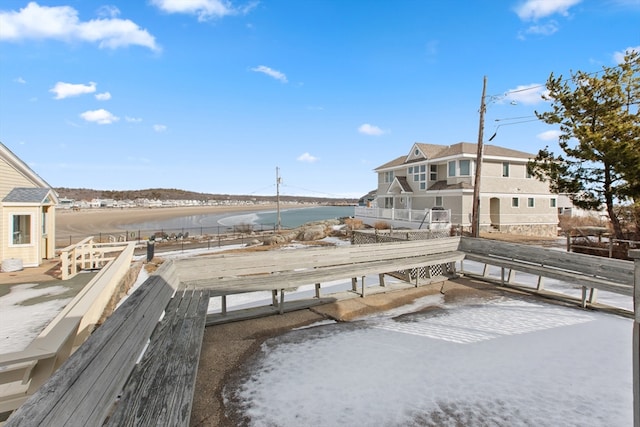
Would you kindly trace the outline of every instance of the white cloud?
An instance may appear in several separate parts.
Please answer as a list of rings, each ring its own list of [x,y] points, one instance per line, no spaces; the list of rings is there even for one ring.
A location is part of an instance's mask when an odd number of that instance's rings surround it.
[[[26,80],[25,79],[21,77],[18,77],[14,79],[14,82],[22,84],[26,84]]]
[[[279,80],[284,83],[287,83],[287,78],[285,74],[279,71],[278,71],[266,66],[260,65],[260,66],[252,68],[251,71],[263,73],[275,79]]]
[[[152,0],[151,3],[163,11],[169,13],[179,13],[197,15],[199,21],[205,21],[211,19],[232,15],[245,14],[251,11],[258,3],[257,1],[251,2],[242,7],[236,8],[229,1],[223,0]]]
[[[138,123],[142,122],[142,120],[141,118],[137,118],[125,116],[125,121],[131,123]]]
[[[528,28],[524,31],[524,34],[537,35],[548,36],[553,34],[558,31],[559,27],[556,21],[552,20],[548,22],[540,25],[533,25]],[[519,37],[522,38],[524,37]]]
[[[529,85],[520,85],[513,89],[507,91],[502,101],[501,102],[507,101],[511,103],[529,105],[534,105],[543,102],[542,95],[548,92],[544,84],[531,84]]]
[[[111,94],[108,92],[103,92],[105,93],[100,93],[95,95],[95,98],[98,100],[103,101],[110,100],[111,98]]]
[[[557,141],[562,132],[558,130],[550,130],[541,133],[537,135],[537,138],[544,141]]]
[[[119,121],[119,118],[108,111],[104,109],[99,109],[97,110],[90,110],[80,114],[80,117],[87,121],[92,122],[103,125],[104,124],[111,124]]]
[[[313,163],[319,160],[318,158],[314,156],[307,152],[305,152],[296,159],[299,161],[309,163]]]
[[[519,18],[524,21],[535,20],[557,14],[565,16],[569,14],[569,8],[580,3],[583,0],[527,0],[521,3],[514,9]]]
[[[633,47],[627,47],[624,51],[616,52],[614,53],[613,58],[616,64],[620,64],[624,62],[624,57],[627,53],[636,52],[640,52],[640,45]]]
[[[158,124],[154,124],[153,127],[154,131],[159,133],[164,132],[167,130],[167,126],[166,125]]]
[[[114,49],[131,45],[143,46],[155,51],[160,50],[153,36],[133,22],[112,17],[120,13],[117,9],[113,8],[108,9],[111,17],[81,22],[78,17],[78,11],[70,6],[57,6],[53,7],[41,6],[34,2],[30,2],[26,7],[16,11],[0,11],[0,40],[11,41],[19,41],[29,39],[53,39],[68,42],[80,41],[95,42],[102,48],[109,48]]]
[[[382,129],[376,126],[369,124],[365,123],[360,126],[359,125],[358,132],[366,135],[375,136],[379,136],[385,133]]]
[[[96,92],[96,83],[91,81],[88,85],[80,84],[76,84],[61,82],[57,82],[53,88],[48,91],[56,94],[55,99],[62,99],[66,98]]]

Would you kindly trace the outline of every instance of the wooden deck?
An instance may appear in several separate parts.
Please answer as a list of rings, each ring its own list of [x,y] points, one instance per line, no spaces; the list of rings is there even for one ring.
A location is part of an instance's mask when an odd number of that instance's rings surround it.
[[[76,426],[97,425],[188,425],[193,391],[204,327],[223,321],[274,314],[346,298],[361,297],[367,292],[384,292],[396,286],[385,283],[385,274],[405,278],[403,286],[411,287],[443,280],[455,273],[455,263],[466,258],[502,267],[501,285],[515,284],[514,271],[523,271],[546,277],[563,277],[590,289],[603,289],[634,296],[635,306],[634,341],[634,396],[636,409],[640,406],[639,373],[640,319],[637,314],[640,303],[640,250],[634,263],[617,265],[600,262],[600,258],[501,243],[455,237],[442,239],[259,253],[222,254],[168,261],[132,294],[118,310],[76,351],[36,393],[8,419],[6,426],[55,425]],[[227,312],[224,301],[228,295],[271,290],[273,297],[272,306]],[[321,295],[321,283],[339,279],[351,279],[353,288],[340,295]],[[305,285],[315,285],[316,298],[286,301],[285,294],[289,289]],[[209,296],[221,298],[223,309],[221,313],[206,315]],[[368,288],[363,284],[363,276],[378,275],[379,285]],[[582,305],[595,304],[583,297]],[[636,427],[640,427],[640,415],[636,414]],[[540,281],[536,291],[545,291]],[[361,286],[360,293],[356,286],[359,278]]]

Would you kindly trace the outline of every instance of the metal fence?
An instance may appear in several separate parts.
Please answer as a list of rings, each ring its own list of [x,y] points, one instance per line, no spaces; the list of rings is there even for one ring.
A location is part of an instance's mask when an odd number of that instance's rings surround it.
[[[246,243],[254,239],[275,233],[277,229],[275,222],[266,224],[241,224],[233,226],[213,226],[143,229],[139,229],[134,227],[115,230],[98,230],[94,233],[89,235],[80,234],[70,235],[56,234],[56,247],[61,248],[77,243],[88,237],[93,237],[93,242],[100,243],[129,242],[135,241],[142,244],[153,241],[157,250],[164,247],[198,248],[220,246],[239,243]]]

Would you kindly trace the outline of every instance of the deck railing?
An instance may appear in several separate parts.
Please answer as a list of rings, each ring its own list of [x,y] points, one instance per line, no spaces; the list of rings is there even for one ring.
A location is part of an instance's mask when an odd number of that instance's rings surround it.
[[[121,242],[99,243],[95,242],[92,235],[75,244],[70,245],[60,250],[59,255],[61,262],[61,280],[67,280],[73,277],[81,271],[89,269],[99,269],[103,267],[119,253],[136,242]]]
[[[451,211],[442,209],[410,210],[406,209],[386,208],[356,207],[355,212],[356,217],[374,218],[382,221],[387,220],[396,221],[405,221],[415,223],[422,223],[425,225],[436,224],[446,224],[451,222]]]
[[[123,280],[130,269],[136,242],[132,242],[124,245],[120,243],[120,253],[112,258],[100,260],[106,264],[96,275],[24,350],[10,353],[0,354],[0,414],[15,410],[49,378],[53,373],[86,339],[95,327],[105,310],[116,288]]]

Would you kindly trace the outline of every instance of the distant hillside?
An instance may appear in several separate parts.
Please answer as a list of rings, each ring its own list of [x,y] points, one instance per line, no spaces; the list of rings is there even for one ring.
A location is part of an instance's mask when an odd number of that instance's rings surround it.
[[[133,200],[138,199],[163,200],[237,200],[276,201],[276,196],[240,195],[201,193],[177,189],[165,189],[159,188],[139,190],[114,191],[110,190],[97,190],[81,188],[62,188],[53,188],[61,198],[73,199],[78,201],[83,200],[89,201],[95,199]],[[355,204],[358,200],[343,198],[325,198],[281,195],[279,199],[283,202],[290,201],[301,202],[333,204]]]

